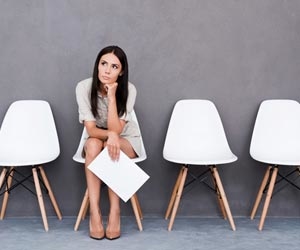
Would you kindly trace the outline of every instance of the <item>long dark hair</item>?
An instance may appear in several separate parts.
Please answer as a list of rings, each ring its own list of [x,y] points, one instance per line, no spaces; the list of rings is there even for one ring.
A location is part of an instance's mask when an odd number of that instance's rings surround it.
[[[98,77],[98,72],[99,74],[98,68],[99,62],[102,56],[109,53],[113,53],[119,60],[122,66],[122,73],[120,77],[119,75],[117,80],[118,86],[116,91],[117,111],[119,116],[122,116],[126,111],[126,106],[128,94],[128,66],[127,57],[124,51],[120,47],[116,46],[109,46],[102,49],[99,53],[96,59],[94,67],[93,74],[91,94],[91,107],[93,115],[96,117],[98,116],[97,108],[97,104],[98,92],[100,89],[100,81]]]

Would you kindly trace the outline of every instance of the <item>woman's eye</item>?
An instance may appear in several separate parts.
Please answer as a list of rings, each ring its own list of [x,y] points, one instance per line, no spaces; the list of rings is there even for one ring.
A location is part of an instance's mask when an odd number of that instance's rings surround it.
[[[113,69],[118,69],[118,66],[116,65],[112,65]]]
[[[106,65],[106,62],[101,62],[101,65],[104,65],[102,66]]]

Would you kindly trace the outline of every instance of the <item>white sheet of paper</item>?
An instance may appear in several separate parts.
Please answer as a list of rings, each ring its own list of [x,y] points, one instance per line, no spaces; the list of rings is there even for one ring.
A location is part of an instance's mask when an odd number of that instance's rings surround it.
[[[126,203],[137,191],[150,177],[137,165],[126,155],[121,151],[120,153],[120,157],[118,161],[112,161],[108,153],[107,148],[106,148],[89,164],[88,168],[97,176],[108,186]]]

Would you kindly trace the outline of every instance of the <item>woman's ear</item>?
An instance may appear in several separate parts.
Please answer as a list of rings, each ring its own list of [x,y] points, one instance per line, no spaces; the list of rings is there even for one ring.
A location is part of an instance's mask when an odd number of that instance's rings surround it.
[[[122,72],[118,75],[121,76],[123,75],[123,72]]]

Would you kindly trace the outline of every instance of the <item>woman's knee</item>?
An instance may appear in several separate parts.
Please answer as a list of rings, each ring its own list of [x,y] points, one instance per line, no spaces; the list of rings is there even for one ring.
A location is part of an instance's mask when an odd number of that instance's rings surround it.
[[[121,138],[120,143],[121,141],[120,145],[120,149],[130,158],[136,158],[137,156],[137,155],[134,150],[132,146],[128,140],[124,138]]]
[[[84,148],[86,157],[95,157],[102,151],[103,147],[103,141],[100,140],[96,138],[88,138],[86,142]]]

